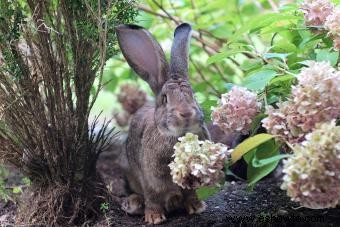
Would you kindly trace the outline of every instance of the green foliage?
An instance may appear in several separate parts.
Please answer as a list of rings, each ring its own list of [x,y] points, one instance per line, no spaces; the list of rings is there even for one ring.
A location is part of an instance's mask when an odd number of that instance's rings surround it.
[[[21,181],[14,185],[8,185],[7,180],[5,179],[12,178],[15,173],[10,172],[5,166],[0,165],[0,199],[5,201],[6,203],[8,200],[15,201],[16,197],[20,195],[23,191],[23,188],[31,185],[29,178],[25,177],[22,178]]]
[[[250,90],[256,91],[260,91],[264,89],[267,85],[277,74],[274,70],[262,70],[255,72],[246,77],[242,85]]]
[[[263,134],[258,134],[254,136],[247,139],[241,143],[237,145],[231,155],[232,161],[234,163],[240,159],[241,159],[241,157],[254,149],[264,143],[268,141],[273,139],[274,137],[273,135],[267,134],[261,133]]]
[[[105,202],[104,202],[100,204],[100,209],[102,213],[106,213],[108,211],[109,207],[109,203]]]
[[[138,5],[140,12],[136,20],[138,24],[149,29],[162,46],[168,57],[171,44],[173,31],[178,21],[189,22],[195,30],[190,52],[190,74],[193,88],[206,115],[206,121],[210,121],[211,105],[216,103],[221,93],[226,93],[231,84],[241,85],[258,92],[261,98],[266,99],[269,104],[285,98],[290,92],[290,88],[294,81],[294,76],[303,65],[299,63],[308,60],[329,60],[333,65],[337,64],[339,54],[331,49],[332,43],[326,33],[314,34],[305,27],[302,13],[298,9],[298,4],[294,3],[280,7],[280,13],[272,12],[272,6],[266,1],[261,1],[257,4],[250,0],[240,1],[234,0],[230,1],[216,0],[212,2],[206,0],[188,1],[171,1],[145,0]],[[144,82],[137,78],[120,56],[110,60],[105,73],[106,81],[110,81],[106,87],[108,91],[117,92],[117,86],[128,81],[133,81],[147,87]],[[275,1],[277,5],[281,2]]]
[[[204,200],[208,198],[210,196],[220,191],[221,189],[221,187],[217,187],[218,186],[214,187],[202,187],[196,190],[197,195],[200,200]]]
[[[4,180],[8,175],[9,174],[7,170],[2,166],[0,166],[0,199],[5,201],[6,203],[10,198],[11,200],[10,194],[11,194],[10,190],[6,188],[6,185]]]
[[[6,190],[5,183],[2,178],[1,180],[0,178],[0,199],[4,200],[6,202],[11,198],[10,196],[10,192],[7,188]]]
[[[248,189],[250,190],[254,187],[257,182],[270,173],[275,169],[278,164],[280,159],[288,157],[290,155],[280,155],[279,149],[280,145],[276,143],[274,139],[270,139],[251,150],[243,156],[244,160],[248,163],[247,170],[247,177]]]

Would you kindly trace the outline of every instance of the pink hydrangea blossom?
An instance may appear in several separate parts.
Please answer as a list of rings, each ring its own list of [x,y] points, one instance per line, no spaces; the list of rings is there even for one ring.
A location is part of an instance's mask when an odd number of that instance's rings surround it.
[[[333,40],[333,45],[335,50],[340,50],[340,7],[336,7],[332,12],[326,19],[325,24],[326,29],[328,29],[328,34]]]
[[[309,67],[302,69],[300,73],[297,77],[298,81],[297,85],[292,87],[292,93],[291,97],[288,101],[278,104],[277,110],[270,106],[266,107],[266,113],[268,117],[262,120],[263,126],[270,134],[277,135],[283,140],[293,144],[304,140],[304,135],[310,132],[314,129],[316,124],[336,119],[340,117],[340,72],[336,70],[327,62],[319,62],[309,61]]]
[[[337,71],[331,66],[329,62],[315,62],[311,61],[309,67],[302,69],[297,78],[298,80],[298,85],[292,87],[292,96],[294,104],[296,107],[296,112],[304,118],[302,122],[294,122],[301,128],[303,132],[309,132],[314,128],[316,123],[328,121],[340,116],[340,76],[339,71]]]
[[[305,21],[306,25],[311,26],[321,26],[325,23],[327,16],[331,14],[332,10],[334,9],[334,5],[328,0],[305,0],[300,6],[301,9],[304,13]]]
[[[325,27],[329,30],[329,34],[334,35],[340,36],[340,7],[336,7],[327,17],[325,21]]]
[[[257,97],[256,93],[251,92],[245,88],[234,86],[229,93],[222,95],[220,105],[213,110],[212,115],[212,119],[214,124],[219,126],[223,131],[228,132],[238,132],[244,134],[248,134],[251,126],[252,121],[259,112],[261,107],[261,103],[257,101]]]
[[[334,50],[339,51],[340,51],[340,34],[339,36],[335,36],[333,39],[333,46]]]

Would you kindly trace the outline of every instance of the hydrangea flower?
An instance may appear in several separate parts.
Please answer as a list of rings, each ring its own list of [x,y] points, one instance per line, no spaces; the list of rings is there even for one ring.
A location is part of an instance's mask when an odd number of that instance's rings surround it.
[[[340,22],[339,24],[340,18],[340,7],[336,7],[327,17],[325,21],[325,27],[329,30],[329,34],[334,35],[340,36]]]
[[[114,118],[119,127],[125,127],[129,125],[131,118],[131,114],[126,111],[121,112],[115,113],[114,114]]]
[[[140,90],[136,86],[129,84],[125,84],[120,87],[120,92],[118,95],[118,100],[122,105],[123,107],[128,113],[133,114],[142,106],[143,106],[146,101],[146,94],[144,91]]]
[[[298,202],[303,206],[314,209],[320,209],[334,207],[340,204],[340,126],[336,126],[335,120],[327,123],[319,124],[315,130],[306,136],[306,140],[300,144],[294,145],[294,153],[291,157],[284,161],[284,167],[283,172],[285,173],[281,187],[282,189],[287,190],[287,195],[291,197],[292,200]]]
[[[279,136],[278,138],[283,141],[287,141],[292,144],[303,141],[304,137],[304,134],[300,128],[294,123],[298,120],[304,122],[300,117],[295,110],[295,105],[290,101],[281,102],[277,103],[278,109],[276,109],[271,106],[266,106],[266,114],[269,116],[262,120],[262,126],[267,129],[268,133]]]
[[[336,50],[340,50],[340,11],[340,7],[338,7],[333,10],[333,11],[326,19],[325,23],[325,27],[329,30],[328,35],[330,35],[332,37],[335,51]]]
[[[257,101],[257,97],[256,93],[251,92],[245,88],[234,86],[228,94],[222,94],[220,105],[213,110],[212,115],[212,120],[214,124],[219,126],[223,131],[228,132],[238,132],[244,134],[248,134],[251,127],[251,124],[256,115],[260,112],[261,103]]]
[[[340,35],[333,38],[333,46],[334,50],[339,51],[340,51]]]
[[[309,68],[303,68],[297,78],[298,80],[298,85],[292,87],[292,95],[294,103],[297,107],[297,113],[303,116],[303,122],[293,121],[305,132],[311,131],[317,123],[331,120],[340,116],[340,74],[331,66],[329,62],[310,62]]]
[[[330,15],[334,8],[334,5],[328,0],[305,0],[300,6],[301,9],[304,13],[305,22],[307,26],[320,26],[324,25],[325,22],[328,15]]]
[[[184,137],[180,137],[174,147],[175,151],[173,156],[174,160],[169,165],[173,181],[181,187],[183,188],[194,189],[204,186],[218,185],[218,183],[224,176],[224,172],[222,171],[224,164],[230,157],[231,150],[228,150],[228,147],[222,144],[217,143],[217,144],[211,142],[207,140],[203,141],[199,140],[197,135],[188,132]]]
[[[271,107],[266,107],[266,113],[268,117],[262,120],[263,126],[270,133],[274,135],[278,135],[285,140],[291,143],[295,143],[300,142],[304,139],[304,135],[312,131],[317,123],[329,121],[340,117],[340,72],[335,70],[328,62],[317,62],[311,61],[308,68],[304,68],[297,77],[298,81],[297,85],[292,87],[292,97],[286,102],[278,104],[278,110]]]

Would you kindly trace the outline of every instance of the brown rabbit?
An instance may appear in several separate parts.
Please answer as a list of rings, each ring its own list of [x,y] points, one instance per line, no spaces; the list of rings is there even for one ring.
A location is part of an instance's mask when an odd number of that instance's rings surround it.
[[[169,66],[161,47],[148,31],[141,27],[134,25],[121,25],[116,28],[119,44],[123,54],[129,64],[139,76],[149,84],[156,97],[155,105],[146,104],[135,113],[132,119],[125,147],[125,152],[122,152],[119,162],[124,168],[131,195],[123,200],[122,206],[125,211],[132,214],[145,213],[145,221],[151,224],[157,224],[166,221],[165,213],[180,208],[185,208],[189,214],[200,213],[205,210],[205,203],[198,200],[194,190],[185,190],[173,183],[168,164],[173,160],[174,146],[180,136],[183,136],[187,131],[199,135],[200,139],[209,139],[209,134],[203,121],[203,113],[194,98],[194,94],[188,79],[188,51],[191,34],[191,26],[185,23],[178,26],[174,33],[174,40],[171,52],[171,61]]]

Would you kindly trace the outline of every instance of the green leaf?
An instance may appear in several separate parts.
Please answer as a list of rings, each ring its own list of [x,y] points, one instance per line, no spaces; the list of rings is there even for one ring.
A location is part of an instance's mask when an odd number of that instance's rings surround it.
[[[271,50],[276,52],[279,53],[288,53],[295,52],[296,50],[296,46],[292,43],[286,40],[287,39],[283,39],[279,41],[275,43],[275,44],[271,49]]]
[[[336,65],[338,60],[339,54],[339,52],[332,52],[326,49],[321,49],[323,50],[318,50],[316,51],[317,55],[316,54],[316,59],[318,62],[322,61],[326,61],[330,62],[331,65],[334,66]]]
[[[265,118],[267,115],[263,113],[261,113],[257,115],[252,122],[251,126],[251,130],[252,134],[255,134],[258,129],[259,128],[261,124],[261,120]]]
[[[227,58],[233,55],[244,52],[244,50],[231,50],[223,52],[222,52],[214,55],[208,58],[207,63],[208,64],[210,64],[222,61]]]
[[[215,186],[217,187],[203,187],[196,190],[196,193],[198,197],[198,199],[202,200],[206,199],[210,196],[216,193],[221,190],[221,187]]]
[[[217,104],[217,100],[212,100],[208,99],[206,100],[202,103],[200,104],[203,110],[204,114],[204,118],[205,122],[207,122],[211,121],[211,114],[212,110],[211,108],[212,106],[216,106]]]
[[[266,53],[262,56],[266,59],[277,58],[283,60],[287,58],[290,54],[291,53]]]
[[[269,134],[261,133],[263,134],[258,134],[243,141],[241,144],[237,145],[233,152],[231,154],[233,164],[234,163],[240,159],[243,155],[252,150],[261,144],[273,138],[274,138],[274,136]]]
[[[22,193],[22,191],[21,187],[14,187],[12,191],[14,194],[18,194]]]
[[[274,13],[270,13],[268,14],[264,14],[257,16],[253,18],[242,26],[241,28],[237,29],[237,31],[231,38],[230,36],[230,41],[233,41],[240,38],[242,34],[249,32],[255,32],[262,28],[263,28],[279,21],[290,20],[295,20],[299,18],[299,17],[292,15]]]
[[[262,70],[253,73],[245,78],[244,83],[243,81],[243,86],[251,90],[258,91],[263,90],[268,83],[277,75],[276,71],[272,70]]]
[[[284,158],[290,157],[292,155],[288,154],[278,154],[280,155],[276,155],[268,158],[260,159],[258,159],[256,155],[252,161],[252,166],[255,167],[260,167],[264,166],[273,162],[275,162]]]
[[[248,165],[251,165],[251,162],[255,154],[256,150],[256,148],[253,149],[245,154],[244,153],[243,158]]]
[[[27,185],[28,186],[32,185],[31,184],[31,180],[27,177],[24,177],[22,180],[23,184]]]
[[[285,74],[287,75],[278,76],[272,79],[269,84],[271,85],[272,84],[276,84],[276,83],[278,84],[288,82],[294,79],[296,77],[290,74]]]
[[[275,143],[274,139],[261,144],[256,150],[253,156],[251,162],[250,160],[247,169],[247,178],[248,188],[253,188],[256,183],[264,177],[270,173],[276,168],[278,164],[280,159],[275,160],[271,160],[271,162],[267,161],[268,163],[265,165],[259,165],[259,167],[257,167],[253,166],[254,162],[257,164],[255,160],[259,160],[268,159],[272,157],[280,155],[279,154],[279,145]]]
[[[234,85],[235,87],[235,84],[231,83],[225,83],[224,86],[229,92],[231,90]]]
[[[258,59],[248,59],[250,60],[245,60],[240,67],[242,70],[246,71],[255,70],[261,68],[262,64],[262,60]]]

